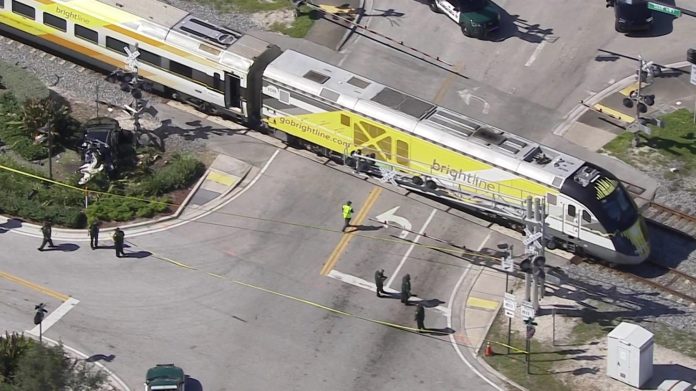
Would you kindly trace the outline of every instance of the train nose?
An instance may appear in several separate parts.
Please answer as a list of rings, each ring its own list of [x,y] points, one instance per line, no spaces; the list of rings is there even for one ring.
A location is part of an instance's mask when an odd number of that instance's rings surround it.
[[[647,226],[644,219],[641,215],[631,227],[621,232],[617,235],[619,240],[616,244],[619,251],[626,260],[626,263],[636,264],[644,261],[649,257],[651,250],[647,232]]]

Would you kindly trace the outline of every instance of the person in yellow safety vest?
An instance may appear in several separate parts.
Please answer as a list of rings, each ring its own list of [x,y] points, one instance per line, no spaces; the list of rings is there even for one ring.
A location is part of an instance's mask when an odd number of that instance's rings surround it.
[[[352,207],[352,203],[351,201],[347,201],[342,207],[342,215],[344,219],[344,225],[342,231],[345,232],[346,228],[350,226],[351,226],[350,222],[354,211]]]

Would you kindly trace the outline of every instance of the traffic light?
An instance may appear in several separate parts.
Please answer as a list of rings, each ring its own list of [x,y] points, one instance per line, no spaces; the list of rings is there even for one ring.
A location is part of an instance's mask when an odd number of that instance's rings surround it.
[[[45,313],[47,313],[47,311],[45,308],[45,303],[41,303],[35,306],[35,310],[37,311],[34,317],[34,323],[35,325],[39,325],[43,321]]]
[[[525,273],[531,273],[532,271],[532,262],[530,258],[525,258],[527,259],[522,260],[519,265],[520,271],[524,272]]]

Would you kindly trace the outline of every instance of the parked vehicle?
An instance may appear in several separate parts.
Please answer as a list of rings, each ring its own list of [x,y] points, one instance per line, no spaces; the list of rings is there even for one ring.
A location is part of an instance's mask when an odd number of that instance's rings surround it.
[[[156,366],[149,369],[146,374],[145,391],[167,390],[184,391],[185,389],[185,376],[183,370],[173,364],[157,364]]]
[[[93,164],[96,168],[103,163],[105,171],[111,176],[118,167],[118,159],[120,150],[119,146],[121,141],[122,133],[119,123],[115,119],[107,117],[98,117],[86,121],[83,125],[83,141],[81,145],[83,162]],[[93,162],[96,158],[97,162]]]
[[[487,37],[491,31],[498,29],[500,25],[500,13],[498,8],[489,0],[430,0],[430,6],[431,10],[437,13],[443,13],[460,25],[464,35],[481,39]]]
[[[613,7],[615,12],[615,31],[623,33],[638,31],[646,31],[651,28],[654,19],[651,11],[648,7],[648,0],[607,0],[606,7]]]

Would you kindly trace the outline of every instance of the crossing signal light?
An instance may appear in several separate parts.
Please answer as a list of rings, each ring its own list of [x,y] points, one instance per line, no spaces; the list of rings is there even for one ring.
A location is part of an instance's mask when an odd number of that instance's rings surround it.
[[[47,311],[45,308],[45,303],[41,303],[35,306],[36,313],[34,317],[34,324],[37,325],[43,322],[44,316]]]
[[[519,265],[520,271],[524,272],[525,273],[531,273],[532,271],[532,262],[529,258],[525,258],[527,259],[522,260]]]

